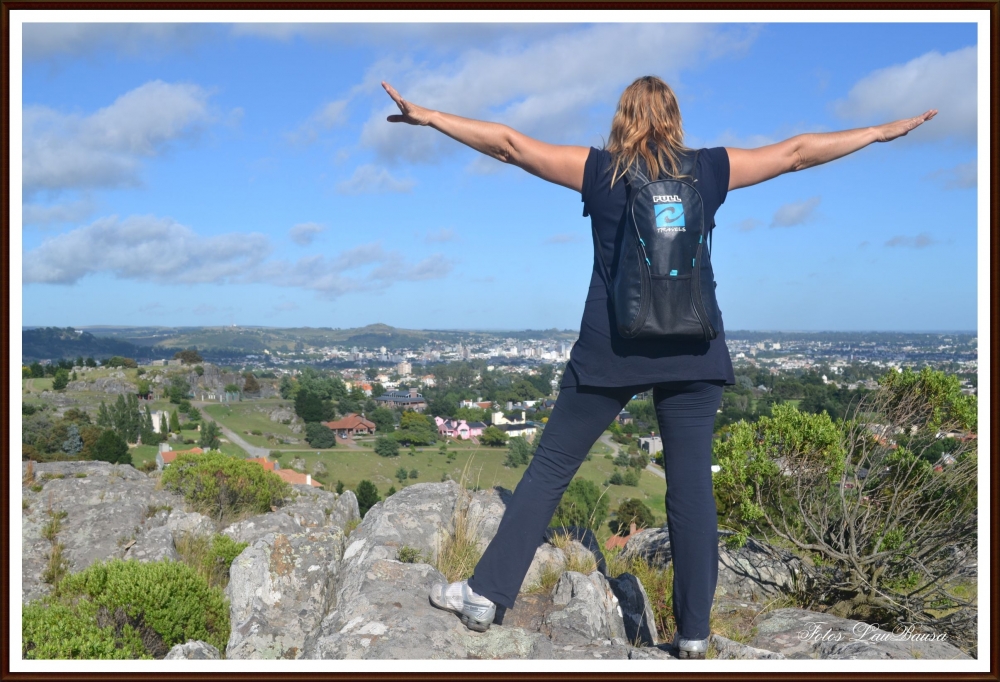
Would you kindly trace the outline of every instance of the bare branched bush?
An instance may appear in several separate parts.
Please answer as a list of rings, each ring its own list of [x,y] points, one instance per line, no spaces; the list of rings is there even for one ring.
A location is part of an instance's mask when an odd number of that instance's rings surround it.
[[[740,527],[736,543],[752,533],[765,539],[776,537],[795,547],[815,565],[807,577],[808,605],[887,627],[912,627],[922,632],[947,633],[949,640],[967,650],[975,652],[977,607],[969,572],[977,553],[977,471],[975,397],[960,394],[957,379],[924,369],[921,373],[890,372],[875,390],[855,401],[844,420],[835,423],[825,415],[807,415],[786,404],[775,406],[773,417],[736,425],[731,438],[719,447],[720,472],[715,485],[729,522]]]

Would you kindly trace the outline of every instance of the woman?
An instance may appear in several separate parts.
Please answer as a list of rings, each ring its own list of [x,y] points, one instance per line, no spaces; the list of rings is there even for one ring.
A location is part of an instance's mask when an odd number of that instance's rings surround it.
[[[717,517],[711,477],[712,433],[724,385],[736,383],[721,324],[717,337],[709,342],[628,340],[619,335],[613,320],[597,249],[603,249],[604,263],[615,263],[616,234],[626,203],[624,172],[641,158],[651,178],[676,174],[682,157],[695,151],[684,147],[679,109],[672,89],[658,77],[646,76],[627,86],[620,99],[606,149],[546,144],[503,125],[474,120],[424,108],[403,99],[388,83],[381,83],[401,112],[387,121],[429,126],[485,154],[580,193],[596,235],[593,274],[578,338],[562,379],[561,390],[534,457],[515,490],[495,535],[468,581],[433,585],[429,599],[435,606],[455,612],[470,629],[483,632],[493,623],[497,604],[512,609],[524,577],[560,499],[593,444],[634,395],[652,388],[661,435],[667,484],[666,505],[674,569],[673,606],[677,627],[673,644],[680,658],[703,658],[707,649],[710,613],[717,581],[718,557]],[[704,204],[705,225],[714,225],[714,215],[730,190],[757,184],[787,172],[801,170],[850,154],[873,142],[885,142],[906,134],[938,113],[932,109],[922,115],[879,126],[829,133],[800,135],[759,149],[712,148],[700,150],[693,173]]]

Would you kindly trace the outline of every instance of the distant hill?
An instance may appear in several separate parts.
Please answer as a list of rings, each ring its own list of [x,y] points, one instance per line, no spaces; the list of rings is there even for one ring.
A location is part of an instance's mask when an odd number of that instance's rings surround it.
[[[22,330],[22,361],[30,363],[36,360],[85,357],[101,359],[117,355],[136,358],[149,356],[149,349],[140,347],[128,341],[112,337],[98,337],[86,331],[78,332],[73,328],[44,327]]]

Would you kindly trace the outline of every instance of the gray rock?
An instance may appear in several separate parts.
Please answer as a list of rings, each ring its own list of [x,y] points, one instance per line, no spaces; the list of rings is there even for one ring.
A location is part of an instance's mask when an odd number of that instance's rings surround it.
[[[188,640],[185,644],[176,644],[164,658],[165,660],[178,659],[201,660],[216,660],[220,659],[220,654],[219,650],[210,644],[199,640]]]
[[[570,570],[562,574],[553,592],[552,600],[555,605],[565,605],[562,610],[551,613],[545,620],[552,632],[551,639],[554,647],[570,645],[585,645],[596,639],[610,639],[619,638],[625,642],[626,635],[621,607],[606,578],[596,570],[587,576]]]
[[[972,660],[970,656],[946,641],[920,641],[921,635],[902,631],[894,633],[879,629],[875,625],[795,608],[785,608],[769,612],[757,622],[757,635],[749,642],[750,646],[783,654],[788,659],[931,659]]]
[[[752,538],[741,548],[734,550],[725,545],[725,539],[731,535],[731,531],[719,531],[719,561],[717,593],[752,600],[766,599],[798,590],[808,581],[808,567],[792,553]],[[643,531],[631,537],[626,544],[622,556],[640,556],[652,565],[666,567],[671,560],[671,550],[667,526]]]
[[[783,654],[749,646],[724,637],[720,635],[714,634],[710,636],[711,644],[716,649],[716,658],[724,660],[771,660],[786,659]]]
[[[638,578],[630,573],[622,573],[618,577],[607,580],[616,597],[621,608],[627,640],[635,646],[651,647],[658,643],[659,637],[652,608],[645,590]]]
[[[149,530],[141,535],[134,544],[128,545],[123,558],[135,560],[142,562],[153,562],[163,560],[179,561],[180,557],[175,548],[173,535],[168,526],[160,526]]]
[[[277,511],[257,515],[232,524],[220,531],[239,542],[253,543],[258,539],[272,533],[295,534],[307,529],[319,529],[344,528],[349,521],[359,519],[360,515],[356,497],[352,491],[346,491],[341,495],[306,485],[294,485],[295,499],[281,507]]]
[[[30,601],[49,593],[52,587],[41,580],[52,544],[42,536],[42,530],[49,520],[48,509],[67,512],[55,540],[64,546],[69,572],[82,571],[93,563],[113,558],[123,558],[131,541],[135,540],[137,545],[147,531],[149,506],[167,505],[177,508],[183,507],[184,501],[180,496],[165,490],[156,490],[154,480],[130,466],[94,461],[34,463],[35,482],[44,485],[40,492],[31,491],[31,483],[22,486],[22,497],[31,505],[22,512],[22,601]],[[165,537],[155,536],[139,550],[155,552],[154,547],[165,547]],[[61,478],[44,479],[45,474],[65,476]],[[26,466],[22,464],[22,477]]]
[[[166,520],[166,525],[175,536],[186,534],[199,535],[213,535],[216,531],[216,525],[214,521],[208,517],[197,512],[187,512],[181,509],[175,509],[169,511],[169,515]]]
[[[230,568],[230,581],[226,590],[230,603],[231,632],[226,651],[228,659],[294,659],[302,657],[305,639],[319,624],[332,605],[333,587],[344,545],[343,530],[334,527],[329,529],[307,530],[292,534],[270,533],[256,541],[236,558]]]

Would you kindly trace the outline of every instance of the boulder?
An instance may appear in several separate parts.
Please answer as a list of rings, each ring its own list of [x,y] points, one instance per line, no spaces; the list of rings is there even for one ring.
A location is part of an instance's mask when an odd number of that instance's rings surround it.
[[[22,497],[30,504],[22,513],[22,601],[30,601],[49,593],[52,587],[41,580],[52,544],[42,536],[42,530],[49,521],[48,509],[67,512],[55,540],[63,546],[69,572],[82,571],[93,563],[112,558],[122,558],[137,545],[145,558],[160,553],[168,556],[173,543],[160,533],[147,540],[143,537],[156,523],[148,525],[150,507],[165,505],[180,509],[184,503],[183,498],[172,492],[155,489],[155,481],[128,465],[114,465],[99,460],[34,463],[35,480],[22,486]],[[42,491],[35,492],[30,487],[42,483]],[[63,478],[43,478],[46,474]],[[22,477],[26,466],[25,462],[22,466]]]
[[[948,641],[900,629],[894,633],[879,629],[876,625],[796,608],[784,608],[769,612],[757,622],[757,634],[748,644],[753,647],[782,654],[785,658],[798,659],[929,659],[974,660]]]
[[[717,659],[726,660],[773,660],[786,659],[783,654],[753,647],[740,643],[717,634],[713,634],[710,638],[710,643],[715,649]]]
[[[727,548],[725,541],[732,531],[719,531],[719,561],[717,595],[726,595],[751,600],[764,600],[799,589],[807,579],[808,569],[804,562],[789,551],[777,548],[750,537],[745,545],[737,549]],[[623,558],[630,556],[638,556],[655,566],[665,567],[671,562],[671,550],[668,530],[666,526],[655,529],[648,529],[630,537],[622,553]]]
[[[212,645],[199,640],[189,640],[185,643],[175,645],[164,658],[164,660],[180,659],[199,660],[215,660],[220,659],[220,652]]]
[[[626,633],[623,620],[623,613],[618,600],[605,577],[597,570],[587,575],[568,570],[562,574],[553,592],[552,602],[557,605],[564,605],[562,609],[549,614],[545,622],[551,630],[552,646],[585,645],[597,640],[616,639],[626,642]]]
[[[180,557],[175,548],[174,537],[169,527],[161,526],[149,530],[141,535],[134,543],[126,543],[126,549],[123,558],[136,560],[142,562],[153,562],[163,560],[179,561]]]
[[[333,586],[344,547],[343,529],[333,527],[328,529],[310,529],[291,534],[269,533],[258,539],[235,559],[230,569],[230,580],[225,592],[230,601],[231,632],[226,651],[226,659],[296,659],[302,657],[305,639],[317,626],[332,605]]]

